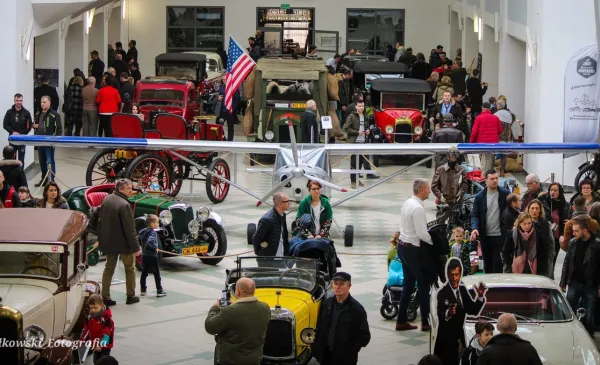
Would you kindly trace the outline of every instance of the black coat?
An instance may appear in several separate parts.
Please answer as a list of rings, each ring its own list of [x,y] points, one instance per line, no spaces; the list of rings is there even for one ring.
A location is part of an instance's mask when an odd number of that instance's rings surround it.
[[[596,289],[600,283],[600,239],[596,238],[592,236],[588,244],[584,259],[584,268],[585,284],[586,288],[592,288]],[[568,249],[565,258],[563,265],[560,286],[564,287],[570,284],[575,265],[575,257],[576,245],[583,244],[574,237],[569,243]]]
[[[331,355],[333,362],[328,362],[327,365],[354,365],[358,363],[358,354],[361,349],[369,344],[371,337],[366,311],[361,304],[350,295],[341,308],[335,326],[334,342]],[[312,346],[312,353],[319,363],[323,363],[328,347],[329,334],[332,324],[334,307],[337,302],[335,296],[325,298],[320,308],[317,323],[315,340]]]
[[[19,187],[28,187],[26,176],[23,169],[21,161],[17,160],[8,159],[4,159],[0,161],[0,170],[3,174],[7,184],[14,187],[18,190]]]
[[[273,208],[263,215],[259,221],[255,232],[252,238],[253,245],[256,256],[276,256],[277,251],[282,233],[283,232],[284,257],[289,251],[288,231],[285,214],[282,216]]]
[[[89,70],[89,74],[95,78],[96,80],[96,88],[100,89],[102,77],[104,72],[105,66],[104,62],[98,58],[98,59],[90,61],[88,66]]]
[[[27,134],[31,131],[33,123],[32,118],[30,113],[26,108],[22,108],[20,112],[17,112],[14,105],[6,112],[3,122],[3,126],[10,136],[14,132],[21,134]]]
[[[487,90],[487,86],[483,87],[481,86],[481,82],[478,78],[470,77],[466,82],[466,86],[469,96],[471,103],[471,107],[473,112],[481,112],[482,105],[483,101],[483,97]]]
[[[417,57],[411,53],[406,52],[405,51],[401,57],[400,55],[398,62],[403,63],[409,67],[410,67],[417,61]]]
[[[477,362],[477,365],[542,365],[542,362],[535,348],[527,341],[520,338],[519,336],[510,334],[498,334],[490,339],[484,348]]]
[[[564,231],[565,224],[565,220],[570,219],[571,211],[570,206],[567,202],[564,196],[564,193],[559,193],[559,199],[555,200],[552,199],[549,193],[537,197],[541,200],[544,208],[545,216],[551,224],[552,222],[552,210],[558,210],[559,220],[558,227],[558,231],[562,234]],[[562,191],[562,186],[560,186],[560,190]],[[556,243],[558,247],[558,242],[556,242]]]
[[[451,78],[453,86],[455,92],[462,92],[464,97],[464,95],[466,91],[466,84],[467,70],[463,67],[452,70],[451,74]]]
[[[121,60],[115,60],[111,65],[115,70],[117,79],[120,80],[122,75],[120,74],[125,73],[129,76],[130,74],[129,66],[128,65],[125,61]]]
[[[305,110],[302,114],[300,119],[301,139],[300,143],[318,143],[319,138],[319,129],[318,125],[317,118],[315,111],[309,110]]]
[[[424,61],[417,61],[412,65],[411,72],[411,78],[419,79],[423,80],[427,80],[431,74],[432,70],[431,66],[427,63]]]
[[[464,137],[463,133],[459,130],[450,126],[445,126],[433,132],[431,143],[464,143]],[[446,163],[447,161],[447,153],[441,153],[436,155],[436,168]]]
[[[445,365],[457,365],[459,357],[459,341],[466,348],[464,329],[464,323],[467,315],[478,315],[485,304],[485,300],[482,301],[472,297],[464,285],[459,285],[458,289],[460,294],[460,302],[458,302],[451,288],[450,283],[446,283],[437,293],[437,315],[439,323],[434,348],[434,354],[440,357]],[[456,313],[452,316],[446,318],[446,314],[451,304],[456,303]]]
[[[512,234],[512,230],[515,222],[520,212],[516,210],[510,206],[507,207],[501,216],[501,228],[502,236],[507,237]]]
[[[44,95],[50,97],[51,101],[51,108],[55,110],[59,110],[59,98],[58,93],[56,88],[48,85],[47,83],[43,85],[39,86],[34,89],[34,98],[35,112],[41,110],[41,99]]]

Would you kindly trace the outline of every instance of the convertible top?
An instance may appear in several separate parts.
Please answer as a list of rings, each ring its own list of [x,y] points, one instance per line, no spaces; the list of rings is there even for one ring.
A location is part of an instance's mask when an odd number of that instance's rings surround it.
[[[319,80],[321,73],[327,72],[324,61],[320,60],[313,60],[273,59],[269,59],[261,58],[258,62],[258,67],[262,72],[262,79],[275,79],[310,80]]]
[[[391,92],[400,93],[404,92],[409,93],[431,93],[431,89],[430,85],[426,82],[422,80],[418,79],[404,78],[395,79],[385,78],[381,78],[372,81],[371,86],[371,91],[384,92]]]
[[[401,74],[409,72],[409,68],[404,63],[394,62],[384,62],[373,60],[366,60],[355,64],[354,68],[354,72],[357,73],[390,74]]]
[[[61,242],[66,244],[70,244],[77,240],[86,230],[88,223],[88,219],[84,214],[77,211],[61,209],[19,208],[13,209],[0,209],[0,231],[2,235],[0,242],[17,243],[28,243]],[[14,229],[23,222],[36,222],[36,228],[22,230]]]
[[[204,62],[206,59],[206,55],[202,54],[194,53],[178,53],[172,52],[170,53],[166,53],[160,54],[155,58],[155,62]]]

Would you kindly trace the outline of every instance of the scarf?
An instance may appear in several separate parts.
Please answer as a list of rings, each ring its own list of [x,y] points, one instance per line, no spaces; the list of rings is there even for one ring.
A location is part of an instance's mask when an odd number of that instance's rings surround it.
[[[512,265],[512,273],[523,273],[526,266],[528,264],[532,275],[537,275],[537,248],[536,231],[534,227],[528,232],[524,232],[519,227],[519,236],[517,236],[517,242],[515,242],[515,255]]]

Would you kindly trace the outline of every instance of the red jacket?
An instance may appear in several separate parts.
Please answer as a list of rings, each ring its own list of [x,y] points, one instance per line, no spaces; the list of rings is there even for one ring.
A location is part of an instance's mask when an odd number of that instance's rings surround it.
[[[121,98],[118,90],[110,86],[105,86],[100,89],[96,98],[96,102],[99,106],[99,113],[118,113],[120,110]]]
[[[100,318],[93,318],[88,315],[84,324],[84,328],[81,335],[81,340],[85,340],[89,332],[89,336],[88,341],[92,341],[96,340],[100,342],[107,339],[107,344],[101,347],[105,349],[110,349],[113,347],[114,339],[114,323],[112,319],[112,314],[110,308],[107,308]]]
[[[503,130],[502,123],[498,117],[492,114],[490,110],[483,110],[475,120],[470,139],[470,143],[499,143],[499,136]]]

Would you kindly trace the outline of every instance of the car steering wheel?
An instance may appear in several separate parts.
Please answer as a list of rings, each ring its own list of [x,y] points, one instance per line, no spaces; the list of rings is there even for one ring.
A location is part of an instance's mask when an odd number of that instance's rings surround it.
[[[52,274],[56,279],[57,277],[58,279],[59,275],[49,268],[45,266],[37,265],[33,265],[35,266],[29,266],[24,269],[21,273],[21,274],[25,274],[28,271],[34,269],[42,269],[47,271]]]
[[[309,281],[314,281],[314,275],[309,272],[308,270],[299,268],[290,268],[280,274],[279,279],[279,283],[282,283],[283,279],[283,278],[286,274],[294,272],[298,272],[302,275],[296,278],[296,281],[299,285],[300,281],[300,277],[304,275],[308,277]]]

